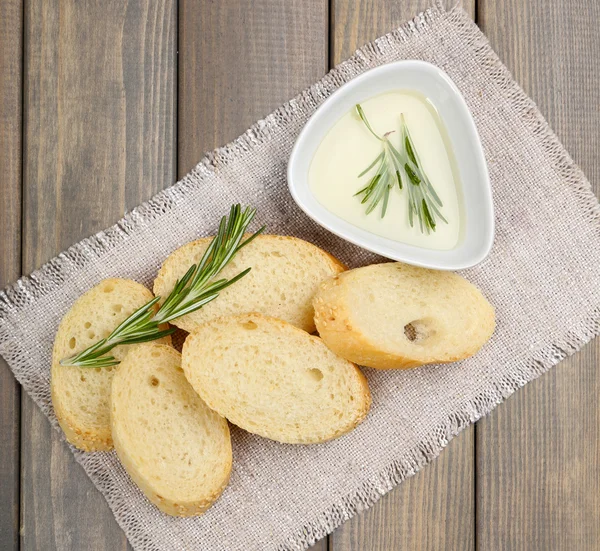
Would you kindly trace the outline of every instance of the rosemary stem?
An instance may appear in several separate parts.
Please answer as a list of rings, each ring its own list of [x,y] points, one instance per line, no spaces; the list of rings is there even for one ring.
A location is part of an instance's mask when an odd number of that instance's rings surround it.
[[[382,219],[387,212],[391,189],[397,180],[399,191],[403,191],[403,174],[405,178],[408,204],[408,217],[409,225],[413,227],[415,214],[418,220],[420,231],[424,233],[429,233],[436,230],[437,223],[436,218],[448,223],[440,210],[443,204],[422,167],[421,162],[408,128],[404,114],[400,113],[400,149],[396,149],[388,138],[394,131],[388,131],[382,137],[376,134],[371,126],[361,105],[357,103],[356,110],[361,120],[369,131],[378,141],[382,142],[382,150],[376,158],[359,174],[359,178],[375,169],[375,175],[371,177],[368,184],[354,194],[361,199],[361,203],[366,205],[366,215],[370,214],[383,199],[383,204],[381,214]]]
[[[115,365],[119,363],[114,357],[107,354],[117,346],[145,342],[162,338],[173,333],[177,328],[162,329],[161,326],[179,317],[193,312],[219,296],[219,292],[238,281],[249,272],[249,267],[230,279],[214,280],[241,248],[245,246],[264,230],[264,226],[252,235],[244,239],[244,234],[255,215],[255,210],[249,207],[242,209],[239,204],[232,206],[229,215],[221,219],[217,234],[210,243],[199,263],[192,266],[177,283],[157,311],[153,310],[162,297],[156,297],[138,309],[116,327],[108,337],[99,341],[82,352],[60,361],[61,365],[98,368]]]

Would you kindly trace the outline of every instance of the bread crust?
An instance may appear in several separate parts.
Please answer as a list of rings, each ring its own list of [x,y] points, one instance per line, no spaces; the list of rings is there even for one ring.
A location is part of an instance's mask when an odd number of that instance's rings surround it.
[[[360,320],[357,320],[349,294],[349,284],[356,285],[361,267],[335,276],[321,283],[313,301],[317,331],[327,346],[335,353],[357,364],[377,369],[408,369],[431,363],[451,363],[465,359],[475,354],[491,336],[495,327],[495,317],[493,308],[484,300],[487,307],[481,309],[478,322],[485,330],[485,338],[481,341],[465,343],[460,352],[455,354],[447,353],[440,355],[421,353],[418,357],[396,353],[390,349],[385,349],[379,344],[372,341],[360,328]],[[376,282],[368,281],[368,285],[376,285]],[[396,328],[399,331],[404,331],[404,326]]]
[[[79,449],[89,452],[111,450],[113,446],[112,435],[108,422],[109,414],[107,405],[106,415],[107,425],[90,427],[69,407],[71,402],[62,385],[62,377],[69,369],[77,376],[94,376],[95,369],[60,365],[60,360],[69,354],[63,342],[70,327],[76,320],[83,313],[92,306],[93,301],[101,300],[102,296],[99,290],[103,287],[110,286],[128,289],[130,293],[143,296],[144,301],[152,300],[153,296],[149,289],[134,281],[120,278],[109,278],[102,281],[78,298],[59,324],[53,347],[50,388],[52,402],[55,414],[68,442]],[[160,342],[170,344],[170,337],[165,337]],[[101,368],[105,370],[112,370],[117,368]],[[85,391],[83,386],[81,392]]]
[[[171,516],[186,517],[197,516],[203,513],[215,503],[227,486],[229,481],[232,467],[232,452],[229,429],[227,421],[223,419],[222,427],[223,435],[228,443],[226,454],[221,465],[220,484],[212,488],[204,497],[193,500],[174,499],[161,495],[141,473],[136,462],[130,452],[130,448],[123,439],[115,418],[113,408],[111,408],[111,425],[113,434],[115,451],[128,474],[148,499],[163,512]],[[165,353],[180,365],[181,355],[170,346],[153,343],[145,343],[132,348],[124,360],[125,363],[130,354],[139,354],[143,351],[142,346],[147,350],[155,350]],[[117,387],[119,383],[118,377],[125,375],[117,373],[113,381],[113,388]],[[132,369],[138,366],[126,364],[123,369]]]
[[[163,297],[169,293],[173,286],[172,274],[181,272],[178,276],[182,276],[188,266],[179,266],[181,258],[193,257],[197,249],[204,250],[214,237],[204,237],[188,243],[177,249],[166,258],[161,267],[154,282],[153,289],[154,294]],[[340,273],[348,268],[331,254],[311,243],[295,237],[266,234],[261,234],[247,247],[264,246],[267,242],[270,249],[275,249],[277,243],[293,243],[299,248],[310,252],[319,254],[322,260],[327,266],[327,271],[332,275]],[[203,323],[210,320],[205,318],[198,321],[193,313],[172,321],[172,324],[190,333]],[[315,329],[311,312],[303,317],[303,321],[298,327],[312,333]],[[230,315],[250,313],[251,307],[247,312],[241,311],[229,312]],[[227,293],[220,297],[220,301],[227,300],[227,294],[233,292],[229,288]],[[263,292],[267,293],[272,290],[267,281]],[[277,317],[274,312],[264,310],[263,314]],[[303,309],[311,306],[311,299],[302,305]],[[296,264],[301,265],[304,259],[298,257]],[[212,319],[221,318],[224,314],[217,314]],[[211,305],[203,309],[205,313]],[[251,237],[247,233],[244,237]],[[243,306],[240,306],[239,310],[243,310]]]
[[[256,323],[263,323],[286,332],[290,332],[323,346],[322,340],[316,336],[308,334],[304,331],[282,320],[256,312],[234,316],[222,317],[202,325],[188,336],[184,344],[182,366],[188,380],[206,403],[213,409],[226,417],[226,412],[220,411],[218,406],[211,398],[210,394],[196,380],[193,363],[189,358],[194,347],[206,345],[201,330],[214,324],[226,324],[245,323],[249,321]],[[347,362],[351,369],[360,389],[358,393],[360,398],[357,405],[355,416],[349,424],[333,432],[324,439],[315,435],[304,435],[303,439],[289,438],[274,435],[266,426],[263,430],[250,429],[240,424],[241,428],[260,435],[283,443],[296,444],[312,444],[321,443],[335,439],[351,431],[364,420],[370,409],[372,399],[367,379],[359,368],[351,362]]]

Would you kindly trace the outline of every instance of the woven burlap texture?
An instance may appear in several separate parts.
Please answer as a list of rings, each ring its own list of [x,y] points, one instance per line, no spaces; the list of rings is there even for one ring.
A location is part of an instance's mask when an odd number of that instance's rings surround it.
[[[230,485],[216,504],[202,518],[180,519],[163,515],[136,489],[114,454],[72,452],[105,497],[136,551],[190,550],[262,551],[306,548],[435,458],[453,437],[520,388],[598,334],[600,306],[600,211],[589,185],[530,100],[509,75],[477,27],[461,9],[446,11],[437,5],[400,28],[362,48],[309,89],[255,125],[235,141],[209,155],[181,181],[125,216],[114,226],[74,246],[0,294],[0,351],[21,383],[56,428],[49,388],[51,347],[58,322],[77,297],[106,276],[130,277],[150,286],[161,262],[175,248],[197,237],[212,234],[220,217],[236,202],[257,206],[259,223],[267,224],[269,232],[295,235],[318,244],[353,267],[375,261],[376,257],[339,239],[314,224],[294,205],[286,186],[286,163],[297,134],[318,105],[342,84],[370,68],[401,59],[422,59],[435,64],[447,72],[462,92],[472,112],[483,143],[492,182],[496,214],[496,240],[489,259],[462,274],[482,289],[497,310],[497,331],[478,356],[458,364],[428,367],[401,372],[365,370],[373,395],[373,408],[365,422],[350,434],[324,445],[300,446],[282,445],[233,429],[234,465]]]

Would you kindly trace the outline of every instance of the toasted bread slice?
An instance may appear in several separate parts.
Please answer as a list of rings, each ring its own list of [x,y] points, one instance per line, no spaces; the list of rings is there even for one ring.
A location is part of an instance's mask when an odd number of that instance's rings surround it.
[[[116,368],[85,368],[59,365],[60,360],[82,351],[108,335],[123,321],[137,309],[154,298],[148,289],[135,281],[114,278],[102,281],[79,298],[63,318],[55,338],[51,371],[51,393],[55,414],[69,442],[85,451],[110,450],[112,446],[109,403],[111,382]],[[120,346],[113,349],[111,354],[120,361],[126,353],[128,346]],[[170,344],[170,337],[160,341]]]
[[[231,262],[224,268],[218,278],[231,278],[248,267],[252,269],[243,279],[221,292],[218,299],[206,304],[201,309],[172,321],[173,324],[189,332],[204,323],[221,316],[258,312],[282,319],[308,332],[315,331],[312,299],[320,282],[346,269],[337,259],[311,243],[292,237],[269,235],[261,235],[239,251]],[[173,252],[165,261],[154,283],[154,293],[164,299],[190,267],[200,260],[212,238],[205,238],[187,244]]]
[[[210,407],[240,427],[250,432],[281,442],[290,443],[319,443],[335,438],[351,430],[364,419],[370,407],[371,399],[366,379],[355,365],[336,356],[320,340],[286,322],[259,314],[246,314],[218,319],[201,326],[188,336],[184,344],[182,365],[187,379],[202,398]]]
[[[193,516],[201,514],[217,500],[228,483],[232,464],[232,450],[228,425],[225,419],[207,407],[186,380],[181,367],[181,355],[170,346],[152,343],[131,346],[112,381],[111,405],[111,425],[115,449],[126,470],[150,501],[167,514],[177,516]]]
[[[337,354],[360,365],[382,369],[409,368],[431,363],[444,363],[457,361],[475,354],[492,335],[495,327],[494,309],[477,288],[457,274],[415,267],[399,263],[385,263],[351,270],[323,282],[314,299],[316,327],[325,344]]]

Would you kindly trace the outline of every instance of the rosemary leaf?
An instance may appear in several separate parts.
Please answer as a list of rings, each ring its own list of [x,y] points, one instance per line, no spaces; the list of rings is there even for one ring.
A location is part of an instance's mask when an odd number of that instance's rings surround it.
[[[387,186],[385,186],[381,216],[382,219],[385,215],[387,210],[389,198],[390,190],[390,188],[388,184]]]
[[[435,230],[436,224],[429,211],[426,200],[423,197],[422,203],[425,219],[428,224],[432,230]]]
[[[363,123],[364,123],[367,128],[375,138],[381,141],[382,141],[382,138],[376,134],[370,125],[365,115],[361,105],[357,103],[356,108],[356,110]]]
[[[400,171],[398,170],[396,170],[396,175],[399,188],[401,191],[403,188],[402,180],[401,178]]]
[[[413,170],[408,163],[405,163],[404,167],[407,175],[410,181],[415,185],[420,185],[421,181],[417,175]]]
[[[245,246],[264,230],[264,226],[248,238],[244,238],[244,234],[255,215],[255,210],[249,207],[242,209],[239,204],[231,207],[229,215],[221,219],[217,235],[212,240],[198,264],[191,266],[184,276],[177,282],[173,289],[155,313],[155,306],[162,297],[157,297],[142,306],[115,328],[111,334],[80,353],[60,361],[61,365],[96,368],[113,366],[119,363],[114,357],[106,355],[116,346],[146,342],[159,339],[172,334],[177,328],[164,329],[165,324],[177,318],[195,311],[216,298],[222,290],[238,281],[250,271],[250,267],[228,280],[215,278],[241,248]]]
[[[400,191],[406,191],[408,202],[408,219],[410,226],[414,228],[414,219],[416,215],[421,233],[429,233],[436,230],[437,219],[447,223],[440,210],[443,204],[423,169],[403,114],[400,115],[401,146],[399,151],[391,142],[389,137],[394,131],[387,132],[381,136],[377,134],[371,126],[361,105],[357,103],[356,110],[358,115],[369,131],[378,141],[382,142],[382,150],[369,165],[359,174],[359,178],[363,177],[377,167],[375,174],[370,178],[367,184],[353,195],[361,197],[361,203],[366,205],[365,211],[367,215],[374,211],[380,201],[383,201],[381,212],[382,219],[386,214],[389,206],[391,188],[397,183]],[[403,174],[412,185],[403,186]]]
[[[409,136],[407,135],[405,138],[405,146],[407,154],[410,160],[417,166],[418,166],[418,164],[415,157]]]
[[[367,168],[361,172],[358,176],[359,178],[363,176],[373,168],[384,156],[384,152],[381,152]]]

